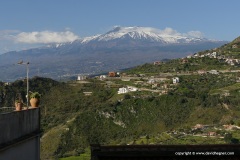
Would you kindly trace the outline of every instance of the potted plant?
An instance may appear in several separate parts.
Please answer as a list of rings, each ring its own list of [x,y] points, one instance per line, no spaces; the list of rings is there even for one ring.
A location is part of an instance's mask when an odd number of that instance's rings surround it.
[[[17,99],[16,101],[15,99],[15,110],[17,111],[21,111],[23,107],[23,103],[21,99]]]
[[[35,108],[39,106],[41,94],[40,94],[37,92],[32,92],[30,95],[30,101],[31,107],[34,107]]]

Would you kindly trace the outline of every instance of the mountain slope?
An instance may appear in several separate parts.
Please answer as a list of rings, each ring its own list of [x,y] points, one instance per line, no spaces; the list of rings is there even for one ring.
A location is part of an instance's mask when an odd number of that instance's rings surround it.
[[[176,33],[171,30],[160,31],[160,30],[148,27],[115,27],[114,29],[104,34],[77,40],[70,43],[56,44],[51,44],[45,47],[38,48],[15,52],[11,52],[0,55],[0,66],[1,68],[0,73],[1,75],[0,80],[5,81],[12,81],[18,78],[25,77],[25,68],[15,65],[19,60],[28,61],[30,62],[30,76],[38,75],[57,79],[68,76],[75,76],[78,74],[97,74],[113,70],[118,70],[135,66],[143,63],[155,61],[167,58],[174,58],[183,57],[189,54],[203,50],[218,47],[227,42],[219,41],[213,41],[202,38]]]

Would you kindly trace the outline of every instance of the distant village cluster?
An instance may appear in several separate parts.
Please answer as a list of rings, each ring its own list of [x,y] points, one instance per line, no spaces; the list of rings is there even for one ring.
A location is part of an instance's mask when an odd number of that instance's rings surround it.
[[[167,78],[168,77],[156,76],[146,76],[145,74],[141,74],[127,75],[126,73],[114,72],[113,71],[108,73],[108,75],[104,75],[96,76],[95,78],[106,82],[106,86],[109,87],[114,88],[118,88],[117,94],[123,94],[131,92],[142,91],[146,91],[156,93],[160,94],[158,95],[166,94],[177,85],[180,81],[179,77]],[[83,75],[79,75],[77,79],[78,81],[82,81],[81,83],[88,78],[87,76]],[[128,83],[125,85],[120,83],[120,84],[115,81],[119,80]]]
[[[167,94],[170,90],[174,89],[176,85],[180,83],[180,78],[171,74],[167,75],[168,73],[162,75],[148,76],[145,74],[135,74],[129,75],[125,73],[123,73],[111,71],[106,75],[101,75],[94,77],[102,81],[105,81],[107,87],[116,88],[118,88],[117,94],[125,94],[131,92],[142,91],[146,91],[154,93],[158,93],[160,95]],[[211,52],[203,54],[195,53],[197,54],[190,55],[186,57],[181,59],[181,63],[188,63],[189,59],[194,58],[201,58],[205,57],[214,58],[233,66],[234,65],[238,65],[240,64],[240,60],[238,59],[226,58],[225,56],[219,55],[217,52],[213,51],[215,52]],[[210,71],[202,70],[198,70],[198,71],[190,73],[179,73],[179,75],[190,74],[197,74],[201,75],[206,74],[214,74],[216,75],[220,73],[218,70],[208,70]],[[87,79],[88,77],[84,75],[79,75],[77,79],[79,81],[83,81]],[[152,65],[162,65],[164,62],[159,61],[155,61]],[[126,83],[119,83],[119,80],[123,82],[128,82]],[[90,93],[86,93],[85,95],[91,95]]]
[[[190,135],[202,137],[211,137],[224,138],[225,135],[228,134],[228,131],[239,130],[240,130],[240,127],[235,125],[227,124],[221,126],[211,125],[196,124],[195,126],[191,127],[191,129],[187,131],[179,131],[175,130],[168,132],[169,134],[176,135]]]
[[[218,127],[213,125],[206,125],[200,124],[196,124],[192,129],[192,131],[198,131],[198,133],[194,135],[206,137],[207,136],[219,136],[222,138],[224,137],[221,137],[222,136],[225,134],[228,134],[225,131],[239,130],[240,128],[239,126],[228,124],[230,125],[223,125]],[[222,132],[220,133],[216,131],[224,131]]]
[[[201,58],[205,57],[214,58],[219,60],[223,62],[225,62],[230,65],[233,66],[238,65],[240,64],[240,60],[239,59],[229,58],[228,58],[223,55],[217,54],[219,53],[215,52],[209,53],[211,52],[203,54],[196,53],[192,55],[190,55],[186,57],[187,59],[192,58]]]

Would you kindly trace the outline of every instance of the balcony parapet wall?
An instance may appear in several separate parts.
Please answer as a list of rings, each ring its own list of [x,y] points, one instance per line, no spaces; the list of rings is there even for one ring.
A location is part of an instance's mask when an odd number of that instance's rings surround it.
[[[40,108],[35,108],[33,109],[24,110],[20,111],[16,111],[8,113],[4,113],[0,114],[0,147],[6,144],[10,143],[14,141],[35,133],[39,133],[40,131]]]

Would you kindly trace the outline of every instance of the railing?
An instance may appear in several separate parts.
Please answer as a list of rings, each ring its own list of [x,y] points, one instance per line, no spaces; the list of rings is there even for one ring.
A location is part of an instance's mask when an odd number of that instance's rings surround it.
[[[6,113],[11,112],[15,110],[15,107],[1,107],[0,109],[0,113]]]

